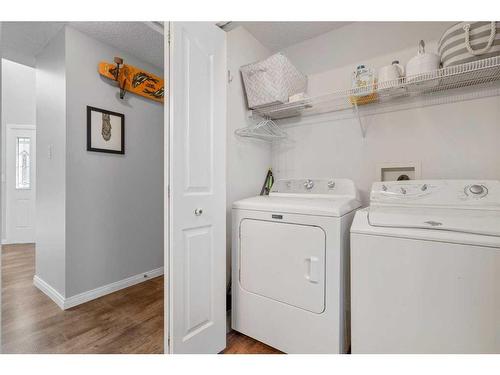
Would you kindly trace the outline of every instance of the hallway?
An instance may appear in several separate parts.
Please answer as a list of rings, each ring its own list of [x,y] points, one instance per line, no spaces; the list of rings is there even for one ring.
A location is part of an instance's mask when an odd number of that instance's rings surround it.
[[[139,284],[64,311],[60,310],[58,306],[33,285],[33,277],[35,270],[35,251],[33,243],[24,245],[5,245],[2,250],[2,353],[163,353],[163,276]]]

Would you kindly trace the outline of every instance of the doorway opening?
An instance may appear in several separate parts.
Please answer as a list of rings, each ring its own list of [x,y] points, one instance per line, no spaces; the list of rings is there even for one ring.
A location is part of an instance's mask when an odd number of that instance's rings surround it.
[[[161,90],[149,87],[152,97],[148,98],[128,90],[124,95],[116,81],[100,73],[99,63],[106,62],[113,66],[115,57],[121,57],[124,66],[135,67],[152,77],[154,85],[163,78],[163,28],[161,23],[141,22],[3,22],[2,26],[2,246],[2,315],[2,353],[164,353],[163,243],[164,147],[164,116]],[[88,116],[88,108],[99,109],[99,113]]]

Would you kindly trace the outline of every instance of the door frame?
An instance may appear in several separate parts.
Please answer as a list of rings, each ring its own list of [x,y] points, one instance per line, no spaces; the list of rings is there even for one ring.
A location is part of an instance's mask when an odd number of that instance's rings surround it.
[[[4,189],[2,189],[2,197],[5,202],[5,233],[2,232],[1,245],[21,243],[23,242],[11,241],[7,236],[10,234],[8,228],[9,221],[8,214],[8,209],[9,205],[8,200],[8,190],[7,183],[8,185],[7,167],[8,169],[7,162],[8,158],[7,151],[7,142],[9,137],[9,132],[13,130],[33,130],[35,133],[35,166],[34,170],[35,178],[35,208],[36,206],[36,124],[21,124],[7,123],[5,126],[5,139],[2,143],[5,148],[5,170],[2,171],[5,179],[3,185]]]
[[[166,26],[164,30],[164,75],[167,82],[167,87],[164,114],[164,354],[170,354],[170,335],[169,328],[170,324],[169,317],[171,316],[170,305],[168,301],[171,294],[171,286],[169,282],[170,274],[170,230],[170,160],[170,135],[171,113],[170,108],[172,104],[171,93],[172,86],[171,81],[172,76],[171,71],[170,56],[171,52],[170,48],[171,22],[166,22]]]

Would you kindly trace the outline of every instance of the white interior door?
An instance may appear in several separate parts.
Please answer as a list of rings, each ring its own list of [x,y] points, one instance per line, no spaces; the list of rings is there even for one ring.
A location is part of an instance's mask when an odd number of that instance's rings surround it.
[[[170,222],[168,272],[169,281],[168,304],[169,353],[217,353],[226,347],[226,263],[225,206],[226,192],[225,188],[226,108],[226,50],[225,33],[212,22],[175,22],[170,24],[170,195],[169,218]]]
[[[6,230],[5,243],[31,243],[35,241],[35,175],[36,135],[35,126],[29,125],[8,125],[6,135]]]

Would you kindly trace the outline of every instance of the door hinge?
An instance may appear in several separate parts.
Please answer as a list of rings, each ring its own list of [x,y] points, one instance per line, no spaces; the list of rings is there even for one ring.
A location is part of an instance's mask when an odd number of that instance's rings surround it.
[[[229,85],[233,80],[233,75],[232,77],[231,72],[229,69],[227,72],[227,78]]]

